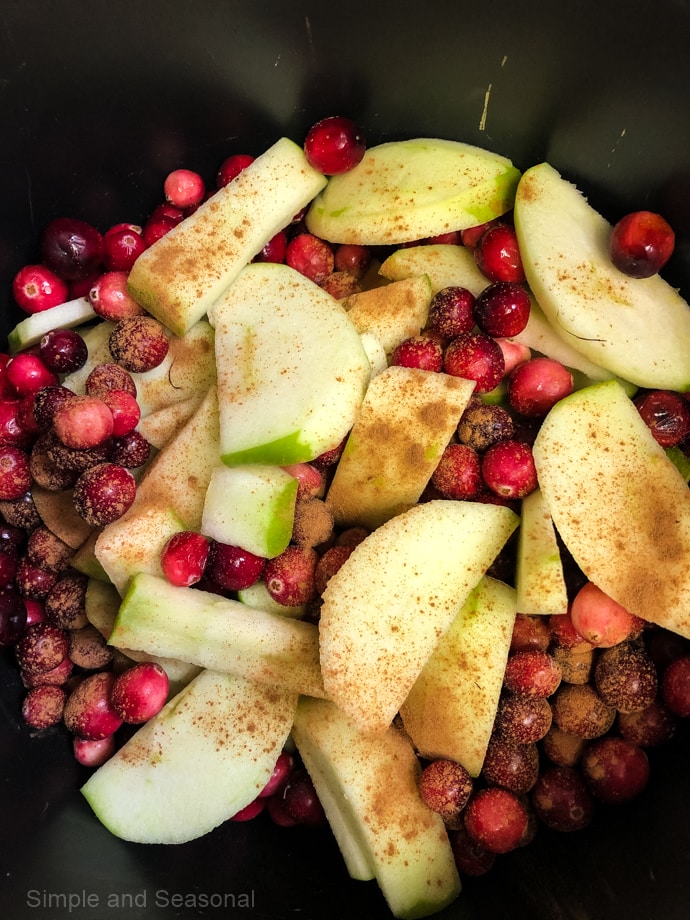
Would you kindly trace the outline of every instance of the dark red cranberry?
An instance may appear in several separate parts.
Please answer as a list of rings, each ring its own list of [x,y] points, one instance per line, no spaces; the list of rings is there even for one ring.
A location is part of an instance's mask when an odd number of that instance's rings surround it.
[[[655,747],[670,741],[675,733],[677,722],[676,716],[663,703],[660,699],[654,699],[650,705],[643,709],[627,713],[619,713],[617,722],[619,734],[629,742],[644,748]]]
[[[690,403],[678,393],[665,390],[652,390],[635,399],[635,404],[639,412],[655,439],[663,448],[674,447],[690,435]]]
[[[444,354],[444,371],[452,375],[475,381],[475,392],[479,394],[490,392],[500,383],[505,371],[505,361],[500,347],[493,338],[482,333],[465,333],[452,339],[446,348]]]
[[[531,793],[530,800],[539,820],[553,830],[567,833],[583,829],[590,823],[594,810],[593,800],[579,772],[575,768],[564,766],[555,766],[542,771]]]
[[[670,662],[663,673],[661,685],[661,692],[663,701],[670,711],[681,718],[690,718],[690,655],[684,655]]]
[[[121,436],[113,438],[110,442],[108,459],[114,463],[131,470],[138,468],[148,461],[151,453],[151,444],[139,431],[133,430]]]
[[[515,230],[509,225],[498,223],[488,228],[483,234],[474,248],[474,258],[479,269],[490,281],[499,282],[524,282],[525,276]]]
[[[87,469],[77,480],[74,487],[73,499],[76,510],[85,521],[93,526],[101,526],[119,519],[133,503],[136,492],[136,483],[131,473],[123,467],[113,463],[104,462]]]
[[[594,681],[598,694],[608,705],[613,707],[621,713],[628,713],[644,709],[653,703],[656,697],[658,684],[656,669],[652,660],[643,647],[631,642],[624,642],[613,647],[602,650],[597,658],[594,670]]]
[[[45,229],[41,244],[41,253],[43,262],[64,280],[69,281],[81,279],[91,275],[102,263],[104,248],[103,238],[100,232],[90,224],[82,220],[71,218],[59,218],[52,221]]]
[[[30,352],[22,352],[11,359],[6,368],[6,374],[7,380],[18,394],[22,396],[35,392],[45,386],[57,385],[58,377],[47,367],[39,356]]]
[[[5,501],[19,499],[31,488],[32,480],[28,454],[17,446],[9,444],[0,445],[0,500]]]
[[[327,175],[336,175],[349,171],[362,161],[366,148],[366,143],[360,128],[353,120],[339,116],[331,116],[318,122],[310,128],[305,139],[304,146],[305,156],[312,167]]]
[[[675,246],[675,234],[668,222],[659,214],[648,211],[638,211],[625,215],[614,227],[611,234],[609,248],[612,262],[620,271],[634,278],[647,278],[659,272],[671,256]]]
[[[108,390],[123,390],[136,397],[137,393],[136,385],[130,373],[116,363],[106,362],[96,366],[88,375],[85,385],[86,393],[91,396],[102,397]]]
[[[449,838],[456,866],[460,874],[471,877],[477,877],[485,874],[494,866],[496,859],[496,855],[480,845],[470,836],[464,826],[449,831]]]
[[[650,772],[649,761],[643,749],[621,738],[614,736],[608,736],[592,742],[584,751],[581,763],[582,774],[589,789],[596,798],[608,803],[616,803],[630,800],[640,794],[648,783]]]
[[[14,646],[22,637],[28,625],[27,608],[22,598],[12,591],[2,590],[0,594],[0,646]],[[3,558],[7,555],[3,553]]]
[[[551,638],[547,619],[542,616],[536,616],[518,613],[514,622],[510,648],[511,653],[526,651],[534,651],[547,652]]]
[[[69,374],[83,367],[88,357],[88,350],[83,338],[79,333],[71,329],[56,329],[43,336],[39,343],[39,355],[48,369],[56,373]]]
[[[475,323],[474,315],[475,297],[468,289],[460,286],[449,286],[440,290],[433,295],[429,308],[428,317],[428,327],[447,339],[472,331]]]
[[[358,279],[362,278],[368,269],[371,263],[371,250],[367,247],[356,244],[342,244],[336,247],[334,254],[334,270],[340,272],[345,272],[353,276]]]
[[[161,566],[166,577],[173,585],[188,587],[199,582],[203,576],[210,550],[210,540],[200,533],[189,531],[184,531],[173,535],[169,540],[164,548],[161,559]]]
[[[212,581],[226,591],[238,591],[251,586],[258,581],[264,571],[265,559],[239,547],[215,541],[211,541],[207,564],[206,574]]]
[[[523,331],[529,319],[531,303],[528,293],[521,284],[507,281],[497,281],[485,288],[476,299],[473,315],[479,328],[488,335],[496,337],[512,337]]]
[[[233,154],[225,159],[219,168],[216,179],[217,186],[219,189],[225,186],[235,178],[254,161],[254,157],[247,154]]]
[[[104,267],[109,271],[129,271],[138,257],[147,247],[141,227],[130,224],[119,224],[109,229],[104,236]]]
[[[535,743],[522,744],[513,742],[494,734],[488,746],[482,768],[482,776],[488,784],[502,787],[518,795],[526,794],[534,785],[539,775],[539,758],[538,749]]]
[[[463,500],[475,498],[482,489],[481,464],[477,452],[472,448],[464,444],[452,443],[447,445],[431,478],[431,483],[444,498]]]
[[[313,784],[306,770],[295,769],[283,789],[281,799],[283,807],[298,823],[314,827],[321,827],[326,825],[326,817]]]
[[[40,622],[27,627],[22,637],[16,645],[15,650],[17,661],[20,667],[28,672],[45,672],[57,667],[67,655],[69,646],[68,634],[66,630],[45,622]]]

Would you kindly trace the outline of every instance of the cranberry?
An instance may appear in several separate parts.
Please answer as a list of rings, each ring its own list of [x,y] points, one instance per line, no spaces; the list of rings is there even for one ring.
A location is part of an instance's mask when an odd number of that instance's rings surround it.
[[[210,580],[226,591],[239,591],[256,583],[262,575],[266,563],[265,559],[239,547],[211,540],[206,572]]]
[[[552,711],[548,700],[542,697],[529,696],[524,694],[507,694],[502,697],[498,706],[494,724],[495,734],[510,742],[521,744],[535,743],[543,738],[550,728],[552,721]]]
[[[320,557],[317,561],[314,574],[315,582],[315,590],[317,595],[321,596],[325,590],[330,578],[337,573],[353,551],[354,547],[342,545],[337,545],[328,548]]]
[[[142,227],[130,224],[119,224],[109,229],[104,236],[104,266],[107,271],[122,271],[129,272],[137,258],[146,250],[147,246],[143,236]]]
[[[18,447],[10,444],[0,445],[0,500],[7,501],[21,498],[31,487],[32,479],[28,454]]]
[[[655,439],[663,448],[674,447],[690,435],[690,403],[679,394],[671,391],[661,390],[650,391],[635,399],[635,404],[639,412]]]
[[[132,724],[139,724],[147,721],[158,713],[167,700],[169,689],[168,675],[161,665],[155,662],[141,662],[128,668],[117,676],[110,690],[110,702],[114,710],[123,721]]]
[[[258,797],[252,801],[233,815],[230,820],[234,822],[244,822],[252,820],[260,814],[261,814],[266,806],[265,800],[259,797]]]
[[[123,390],[111,390],[103,395],[102,401],[112,415],[112,435],[118,438],[128,434],[134,430],[139,422],[141,413],[137,400],[129,393]]]
[[[513,742],[499,736],[494,735],[489,742],[482,767],[482,776],[488,784],[502,787],[518,795],[526,794],[534,785],[539,775],[539,755],[536,743],[521,744]]]
[[[553,724],[541,742],[541,747],[545,755],[555,764],[561,766],[576,766],[581,758],[582,753],[587,742],[580,736],[565,732]]]
[[[290,545],[282,554],[267,561],[264,573],[264,578],[268,591],[273,599],[284,606],[299,606],[311,600],[315,594],[315,571],[318,555],[312,548]]]
[[[474,317],[475,297],[468,289],[460,286],[448,286],[436,292],[433,296],[429,306],[428,319],[429,328],[446,338],[452,338],[472,331],[475,323]]]
[[[277,263],[281,264],[285,262],[287,249],[287,237],[284,231],[278,231],[264,246],[256,256],[254,261],[259,262]]]
[[[548,625],[550,633],[555,644],[563,648],[572,649],[586,645],[591,648],[591,644],[586,642],[585,638],[577,631],[569,611],[564,614],[556,614],[549,617]]]
[[[122,725],[123,721],[111,704],[111,693],[115,680],[114,674],[110,672],[98,672],[84,678],[70,694],[66,701],[64,713],[64,722],[69,731],[82,738],[89,740],[97,740],[110,736]]]
[[[547,652],[550,642],[550,631],[545,617],[518,613],[514,622],[510,647],[511,654],[519,652],[530,651]]]
[[[0,444],[12,444],[21,448],[28,448],[32,442],[31,432],[27,430],[20,400],[14,399],[2,399],[0,403]]]
[[[286,751],[282,751],[277,760],[271,776],[263,789],[259,795],[262,799],[281,793],[285,786],[290,776],[294,766],[294,759],[292,755]]]
[[[336,175],[349,171],[362,161],[366,148],[366,143],[359,127],[353,120],[339,116],[331,116],[318,122],[310,128],[305,139],[304,146],[305,156],[312,167],[327,175]]]
[[[354,244],[342,244],[336,247],[334,254],[334,267],[335,271],[346,273],[360,279],[365,275],[371,263],[371,252],[369,248],[362,245]]]
[[[473,313],[478,327],[488,335],[495,337],[508,337],[517,335],[524,330],[529,319],[531,303],[528,293],[521,284],[507,281],[497,281],[485,288],[477,297]]]
[[[531,418],[538,418],[546,415],[551,408],[561,399],[573,392],[573,377],[569,370],[559,362],[546,357],[536,357],[517,366],[510,375],[508,381],[508,397],[512,408],[521,415]]]
[[[675,245],[675,235],[673,229],[661,215],[648,211],[638,211],[626,215],[615,225],[611,233],[609,248],[612,262],[620,271],[634,278],[646,278],[658,273],[672,255]]]
[[[446,823],[455,823],[468,801],[473,789],[473,782],[471,776],[463,766],[456,762],[445,759],[434,760],[424,768],[419,778],[419,789],[421,798],[428,807],[441,815]]]
[[[7,366],[6,373],[8,381],[17,393],[22,396],[35,392],[45,386],[54,385],[58,383],[57,377],[44,363],[39,356],[30,352],[22,352],[11,359]]]
[[[115,362],[131,373],[143,373],[159,366],[167,355],[169,348],[169,339],[164,326],[151,316],[134,316],[120,320],[111,333],[108,341],[110,352]]]
[[[662,698],[664,703],[673,714],[683,718],[690,718],[690,656],[684,655],[670,662],[663,673],[661,687]]]
[[[326,817],[311,780],[306,770],[298,769],[293,771],[292,775],[283,789],[281,800],[283,807],[298,823],[314,827],[323,827],[326,823]]]
[[[203,201],[206,189],[204,181],[200,174],[188,169],[176,169],[167,175],[164,181],[164,192],[166,200],[174,206],[183,209],[196,206]]]
[[[165,235],[180,222],[171,217],[163,216],[157,217],[150,217],[144,225],[142,233],[145,244],[147,248],[151,246]]]
[[[99,276],[89,291],[88,297],[94,312],[103,319],[113,322],[144,314],[144,310],[129,293],[127,288],[128,272],[123,270],[105,272]]]
[[[439,372],[443,369],[443,351],[440,345],[433,339],[424,335],[408,338],[399,343],[392,352],[390,363],[393,365],[419,369],[428,371]]]
[[[322,495],[324,490],[324,481],[322,473],[314,466],[308,463],[297,463],[284,466],[283,469],[298,480],[297,501],[312,497],[318,497]]]
[[[104,763],[115,753],[116,747],[114,736],[112,734],[100,739],[88,739],[77,737],[73,738],[73,751],[76,761],[86,767],[94,768],[100,766]]]
[[[217,173],[216,182],[219,189],[225,186],[235,178],[254,161],[255,157],[245,154],[235,154],[226,158],[221,165]]]
[[[70,374],[84,366],[88,357],[88,351],[85,341],[79,333],[71,329],[57,329],[49,332],[40,339],[39,346],[39,356],[47,368],[54,373]]]
[[[0,552],[0,589],[10,588],[13,584],[18,570],[19,559],[16,553],[4,552]],[[0,638],[0,645],[4,644]],[[0,625],[0,634],[3,628]],[[3,616],[0,610],[0,618]]]
[[[573,626],[582,637],[595,647],[610,647],[629,638],[637,619],[623,607],[607,595],[592,582],[587,582],[578,592],[573,600],[570,610],[570,615]]]
[[[35,687],[45,685],[64,686],[72,675],[75,666],[69,657],[65,657],[60,663],[50,670],[41,672],[21,670],[22,681],[27,688]]]
[[[11,591],[4,590],[0,592],[0,647],[15,645],[22,637],[28,625],[27,608],[21,597]]]
[[[115,437],[110,441],[109,460],[127,469],[136,469],[148,461],[151,451],[151,445],[143,435],[135,429],[119,437]]]
[[[30,689],[22,704],[22,715],[26,723],[30,726],[37,729],[44,729],[59,724],[62,719],[66,697],[66,693],[62,687],[50,684],[44,684]]]
[[[478,454],[468,445],[452,443],[447,445],[431,478],[431,483],[444,498],[463,500],[475,498],[482,489],[481,464]]]
[[[670,741],[676,730],[677,720],[675,715],[659,699],[655,699],[647,707],[630,712],[623,712],[619,713],[617,722],[620,735],[629,742],[644,748],[649,747],[655,747]]]
[[[101,397],[110,390],[124,390],[136,398],[137,392],[136,385],[129,371],[114,363],[107,362],[98,365],[90,372],[85,383],[85,390],[87,395]]]
[[[497,218],[473,227],[467,228],[461,232],[461,242],[463,246],[472,251],[474,250],[484,234],[489,228],[501,223],[500,219]]]
[[[480,270],[490,281],[499,282],[524,282],[525,276],[515,230],[509,225],[498,223],[487,228],[480,238],[473,251],[476,264]]]
[[[534,649],[530,649],[513,653],[509,656],[504,675],[504,685],[510,691],[538,697],[549,697],[554,693],[560,684],[562,675],[561,668],[557,661],[545,651]]]
[[[80,475],[74,486],[73,499],[76,510],[85,521],[95,527],[111,523],[121,517],[132,505],[136,492],[136,483],[131,473],[123,467],[109,462],[102,462],[88,469]]]
[[[594,809],[593,800],[579,772],[571,767],[563,766],[556,766],[542,771],[531,793],[530,801],[540,821],[552,830],[563,832],[571,832],[584,829],[591,821]]]
[[[497,786],[478,790],[470,800],[464,812],[464,825],[470,837],[486,849],[494,853],[505,853],[521,845],[522,839],[528,828],[528,816],[525,807],[517,796],[509,791]]]
[[[460,441],[476,451],[482,452],[498,441],[511,439],[515,432],[513,421],[507,411],[501,406],[490,404],[485,404],[477,401],[471,403],[463,414],[458,425],[457,433]]]
[[[67,285],[60,277],[45,266],[38,264],[24,266],[15,276],[12,283],[12,292],[15,300],[21,309],[28,314],[36,314],[68,301],[69,293]]]
[[[104,248],[103,237],[97,229],[85,221],[71,218],[59,218],[52,221],[45,229],[41,244],[41,253],[43,262],[65,281],[78,280],[89,276],[101,266]]]
[[[551,707],[555,724],[563,731],[590,740],[604,735],[611,727],[615,719],[616,711],[604,702],[593,687],[588,684],[572,685],[563,683],[551,699]]]
[[[594,669],[594,682],[598,693],[602,700],[622,713],[627,713],[641,710],[652,704],[656,697],[658,680],[656,669],[653,662],[643,647],[633,643],[625,642],[608,649],[604,649],[598,657]]]
[[[640,794],[648,783],[650,771],[648,758],[643,749],[621,738],[614,736],[608,736],[593,742],[586,748],[581,761],[582,774],[589,789],[595,797],[607,803],[617,803],[630,800]]]
[[[334,270],[334,254],[328,243],[309,233],[301,233],[294,237],[287,246],[285,256],[286,264],[318,284],[325,280]]]
[[[174,585],[188,587],[199,582],[203,576],[210,550],[210,544],[208,538],[199,533],[191,531],[183,531],[172,536],[165,545],[161,558],[161,565],[164,574],[169,582]]]
[[[53,425],[55,432],[62,443],[68,447],[79,449],[91,448],[101,444],[114,433],[113,413],[103,400],[93,396],[82,396],[67,401],[57,408],[53,416]]]
[[[482,476],[488,488],[498,496],[510,499],[522,498],[534,491],[537,487],[537,477],[531,448],[525,443],[515,440],[505,440],[492,445],[486,452],[482,460]]]
[[[482,333],[464,333],[451,340],[444,352],[444,369],[446,373],[475,381],[475,394],[491,392],[500,382],[505,372],[505,363],[501,349],[494,339]]]
[[[69,642],[67,631],[48,622],[39,622],[26,628],[23,635],[15,647],[17,662],[22,669],[28,672],[47,672],[58,666],[68,654]]]
[[[477,877],[483,875],[489,871],[495,863],[496,855],[480,845],[470,836],[464,826],[449,831],[449,838],[455,862],[460,874],[472,877]]]

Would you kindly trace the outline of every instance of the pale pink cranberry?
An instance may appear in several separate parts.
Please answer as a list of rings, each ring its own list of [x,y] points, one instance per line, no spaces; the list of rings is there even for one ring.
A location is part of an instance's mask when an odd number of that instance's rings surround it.
[[[157,714],[166,702],[169,691],[168,675],[161,665],[155,662],[140,662],[128,668],[117,676],[110,690],[110,701],[113,709],[122,720],[130,724],[139,724],[147,721]]]
[[[513,409],[521,415],[532,418],[543,417],[560,400],[571,394],[573,390],[573,377],[570,371],[558,361],[545,357],[536,357],[515,368],[510,375],[508,382],[508,398]]]
[[[328,243],[309,233],[301,233],[294,237],[287,246],[285,256],[286,264],[317,284],[325,280],[334,271],[334,254]]]
[[[53,427],[58,437],[63,444],[71,448],[82,449],[94,447],[102,443],[114,433],[113,413],[104,401],[97,397],[85,395],[65,402],[53,414]]]
[[[138,316],[144,313],[143,309],[128,292],[127,283],[128,271],[119,270],[106,272],[100,275],[89,291],[88,297],[95,313],[103,319],[114,322],[134,316]]]
[[[15,276],[12,283],[12,292],[15,300],[21,309],[28,314],[35,314],[51,308],[67,301],[69,297],[68,286],[59,276],[43,265],[25,265]]]
[[[73,750],[76,761],[86,767],[96,767],[100,766],[108,760],[115,752],[116,746],[114,736],[112,734],[100,739],[87,739],[76,736],[73,740]]]
[[[219,189],[225,186],[235,178],[254,161],[254,157],[247,154],[233,154],[225,159],[219,168],[216,179],[217,186]]]
[[[399,343],[392,352],[390,363],[391,365],[436,372],[443,371],[443,350],[437,341],[427,335],[421,335],[408,338]]]
[[[537,475],[531,448],[523,442],[514,440],[505,440],[492,445],[486,452],[482,460],[482,476],[489,489],[500,497],[511,499],[523,498],[537,488]]]
[[[315,570],[319,555],[312,549],[290,545],[282,554],[267,561],[264,571],[264,579],[268,590],[274,600],[285,606],[300,606],[312,599],[315,593]]]
[[[110,412],[112,417],[112,436],[121,437],[132,432],[140,421],[141,411],[138,403],[134,396],[123,390],[110,390],[101,397],[103,402]]]
[[[505,371],[505,365],[502,350],[493,338],[482,333],[473,333],[469,332],[453,338],[446,348],[444,354],[444,369],[446,373],[456,376],[475,381],[475,392],[478,394],[490,392],[500,383]]]
[[[327,175],[336,175],[349,171],[361,162],[367,148],[362,131],[353,120],[339,116],[332,116],[321,120],[311,127],[307,134],[304,144],[305,156],[312,167]]]
[[[514,369],[531,359],[532,355],[530,348],[527,346],[504,337],[496,337],[495,340],[501,349],[504,358],[505,372],[506,375],[510,374]]]
[[[16,355],[8,363],[6,369],[6,379],[20,397],[35,392],[43,387],[58,384],[58,378],[44,363],[39,356],[27,351]]]
[[[113,734],[124,723],[113,707],[109,697],[116,677],[110,672],[98,672],[84,677],[69,696],[66,701],[63,719],[67,729],[77,736],[90,740],[98,740]]]
[[[209,539],[200,533],[192,531],[183,531],[172,536],[165,545],[161,559],[161,565],[164,575],[171,584],[178,586],[189,587],[199,582],[203,577],[209,554],[210,546]]]
[[[168,174],[164,182],[164,192],[166,200],[171,204],[181,209],[185,209],[196,206],[204,200],[205,190],[204,181],[200,174],[188,169],[177,169]]]
[[[298,463],[289,465],[283,467],[284,470],[297,479],[298,483],[297,500],[302,500],[311,497],[319,497],[323,495],[324,485],[324,479],[322,474],[314,465],[307,463]]]
[[[517,237],[514,229],[506,224],[498,223],[486,229],[475,246],[474,251],[475,262],[480,270],[491,282],[515,282],[519,283],[525,281],[525,275],[520,255]]]
[[[636,624],[636,617],[606,594],[598,586],[588,581],[578,592],[571,605],[570,616],[573,626],[582,637],[593,646],[602,648],[614,646],[628,638]]]

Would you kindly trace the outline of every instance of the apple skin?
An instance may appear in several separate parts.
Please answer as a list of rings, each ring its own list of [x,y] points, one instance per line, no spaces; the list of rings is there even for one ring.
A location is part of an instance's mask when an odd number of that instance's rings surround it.
[[[631,613],[690,638],[690,491],[681,473],[656,441],[631,400],[617,382],[611,381],[581,389],[557,403],[545,418],[534,444],[533,454],[542,493],[559,535],[587,578]]]
[[[75,327],[96,319],[97,317],[87,297],[81,297],[66,302],[27,317],[18,323],[8,334],[8,349],[11,356],[38,343],[45,334],[55,329],[62,329]]]
[[[141,254],[132,267],[128,281],[129,292],[144,308],[177,335],[182,335],[201,318],[231,284],[245,265],[314,198],[326,183],[325,177],[309,165],[302,149],[288,138],[281,138],[247,167],[237,178],[214,194],[194,212]]]

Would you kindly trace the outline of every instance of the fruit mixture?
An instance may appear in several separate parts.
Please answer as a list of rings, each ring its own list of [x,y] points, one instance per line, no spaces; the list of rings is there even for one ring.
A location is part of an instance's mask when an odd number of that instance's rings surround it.
[[[650,779],[650,750],[669,741],[690,708],[690,307],[658,274],[674,251],[674,231],[659,214],[640,210],[611,225],[547,162],[521,172],[505,157],[459,142],[422,138],[368,147],[357,124],[332,116],[314,125],[301,147],[284,137],[258,157],[235,153],[220,165],[213,189],[194,170],[178,168],[164,179],[163,200],[142,226],[123,222],[102,232],[79,218],[57,218],[44,229],[39,261],[17,271],[12,294],[27,315],[11,333],[0,366],[0,641],[16,657],[24,687],[23,718],[32,730],[67,730],[78,762],[91,769],[81,792],[112,833],[142,843],[185,842],[229,820],[331,826],[351,877],[376,880],[394,916],[419,917],[438,912],[459,894],[462,878],[486,873],[499,855],[527,844],[542,827],[567,833],[587,827],[600,803],[621,803],[641,793]]]

